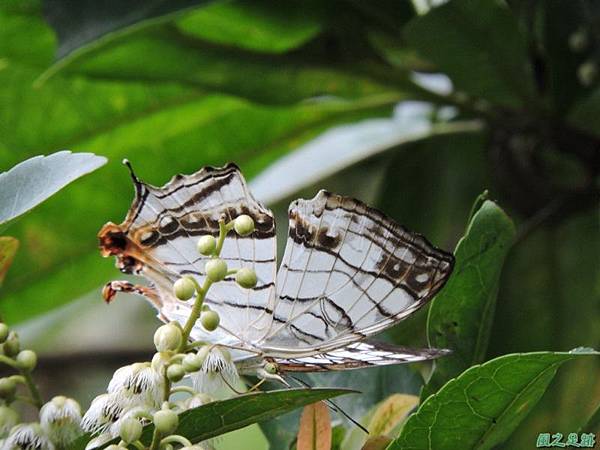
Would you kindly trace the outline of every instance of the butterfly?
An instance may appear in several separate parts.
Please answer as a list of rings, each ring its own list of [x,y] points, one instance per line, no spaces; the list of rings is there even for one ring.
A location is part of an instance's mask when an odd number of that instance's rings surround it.
[[[355,199],[321,191],[311,200],[300,199],[291,203],[286,248],[278,271],[276,265],[276,233],[273,213],[253,197],[238,167],[232,163],[220,168],[206,167],[191,175],[176,175],[161,188],[141,182],[128,164],[135,187],[135,198],[124,221],[119,225],[109,222],[98,232],[102,256],[116,256],[116,266],[124,273],[140,275],[150,281],[150,286],[136,285],[126,280],[107,283],[102,293],[108,302],[120,291],[143,295],[158,311],[158,317],[165,322],[177,321],[183,324],[190,315],[191,305],[176,298],[172,292],[174,282],[183,276],[193,276],[202,282],[207,257],[198,255],[195,242],[202,235],[219,235],[219,219],[231,220],[244,213],[255,221],[255,231],[249,236],[232,235],[226,238],[220,256],[231,267],[252,267],[259,280],[254,288],[244,289],[231,277],[212,285],[204,302],[221,317],[218,329],[210,333],[197,322],[191,334],[192,339],[231,348],[234,360],[243,372],[275,362],[279,373],[343,370],[432,359],[448,353],[439,349],[413,349],[369,341],[371,336],[397,324],[423,306],[440,291],[450,276],[455,261],[452,255],[431,245],[423,236],[405,229],[379,211]]]

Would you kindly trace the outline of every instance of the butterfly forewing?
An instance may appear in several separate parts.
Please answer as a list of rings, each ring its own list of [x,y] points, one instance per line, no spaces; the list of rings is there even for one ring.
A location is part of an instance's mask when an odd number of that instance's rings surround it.
[[[302,355],[325,352],[342,347],[390,327],[422,306],[438,292],[450,275],[453,265],[453,256],[435,248],[419,235],[407,231],[379,212],[356,200],[321,191],[313,200],[299,200],[291,204],[289,213],[290,225],[286,249],[277,278],[277,296],[272,325],[263,343],[266,352],[273,355]]]
[[[201,285],[204,278],[204,266],[208,258],[200,255],[196,249],[196,237],[209,234],[215,236],[219,234],[219,219],[223,216],[228,222],[241,214],[249,214],[255,221],[256,231],[246,238],[231,233],[224,243],[221,255],[230,268],[251,267],[257,272],[258,284],[254,289],[241,289],[231,276],[212,286],[204,302],[221,315],[221,325],[215,333],[206,333],[198,323],[193,332],[194,338],[223,343],[241,341],[252,342],[264,335],[270,324],[275,282],[275,227],[272,213],[252,197],[238,168],[231,164],[220,169],[206,168],[190,176],[178,175],[160,189],[134,179],[136,186],[136,197],[125,221],[120,225],[108,224],[100,233],[101,245],[105,254],[116,254],[123,271],[138,272],[154,283],[161,299],[160,314],[164,319],[185,322],[190,312],[189,304],[176,300],[171,293],[173,283],[184,274],[194,276]],[[121,246],[116,248],[113,242],[121,240]]]

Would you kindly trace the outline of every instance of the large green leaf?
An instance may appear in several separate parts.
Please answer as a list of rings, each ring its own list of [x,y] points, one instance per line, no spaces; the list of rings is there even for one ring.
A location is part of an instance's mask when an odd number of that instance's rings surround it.
[[[596,355],[600,353],[589,351],[574,352],[565,353],[542,352],[506,355],[477,366],[473,366],[458,377],[450,381],[438,392],[427,399],[415,414],[408,419],[399,436],[388,448],[389,450],[446,449],[489,449],[504,442],[541,397],[552,380],[559,366],[565,362],[586,355]]]
[[[62,151],[46,156],[38,156],[29,159],[0,174],[0,224],[5,223],[25,213],[76,179],[97,169],[107,162],[106,158],[89,153],[72,153],[68,151]]]
[[[317,65],[289,56],[281,57],[243,53],[234,49],[220,48],[183,36],[168,26],[133,34],[100,47],[72,61],[69,65],[56,67],[48,72],[46,76],[53,74],[60,69],[98,79],[143,80],[155,82],[177,82],[196,87],[240,96],[265,103],[290,103],[316,96],[333,95],[351,98],[388,91],[389,89],[360,74],[354,73],[350,70],[338,70],[322,65]]]
[[[495,308],[496,296],[504,260],[514,238],[515,230],[512,222],[494,202],[487,200],[480,207],[471,219],[465,235],[459,242],[455,251],[456,263],[452,276],[444,288],[431,304],[427,323],[429,344],[433,347],[451,349],[453,353],[435,362],[435,369],[422,394],[423,399],[441,387],[445,382],[459,374],[474,364],[481,362],[485,355]]]
[[[283,7],[279,2],[271,0],[238,0],[236,1],[216,2],[205,7],[200,8],[177,21],[177,27],[184,33],[204,40],[246,49],[270,53],[281,53],[301,45],[321,32],[323,19],[319,6],[315,2],[289,3]]]
[[[144,23],[153,23],[180,11],[204,3],[208,3],[208,0],[129,0],[125,2],[118,0],[107,0],[100,2],[89,0],[45,0],[44,5],[45,17],[55,30],[59,38],[58,57],[62,58],[71,53],[102,38],[107,39],[111,35],[119,32],[123,33],[127,28],[143,26]]]
[[[442,71],[451,77],[457,89],[504,106],[516,106],[525,101],[534,101],[533,78],[529,67],[526,43],[515,19],[508,8],[496,0],[454,0],[434,9],[410,22],[405,30],[405,36],[411,46],[418,50],[422,56],[434,63]]]
[[[357,392],[352,390],[319,388],[320,389],[288,389],[266,392],[260,392],[240,395],[231,399],[213,402],[184,412],[179,415],[179,425],[175,434],[182,435],[194,443],[200,442],[252,424],[270,419],[302,406],[342,395]],[[141,439],[146,446],[150,444],[154,427],[150,425],[145,427]],[[82,450],[89,439],[89,435],[75,442],[70,450]]]

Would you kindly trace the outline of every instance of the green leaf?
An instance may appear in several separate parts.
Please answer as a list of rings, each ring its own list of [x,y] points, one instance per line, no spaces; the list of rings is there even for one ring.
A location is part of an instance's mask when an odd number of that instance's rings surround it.
[[[72,153],[68,151],[61,151],[48,156],[38,156],[29,159],[17,165],[6,172],[0,173],[0,224],[5,223],[25,213],[76,179],[97,169],[106,163],[108,159],[89,153]]]
[[[412,115],[409,111],[404,120],[395,117],[387,119],[369,119],[358,123],[331,128],[311,141],[298,148],[292,153],[277,161],[259,175],[252,183],[253,194],[267,202],[278,202],[347,168],[370,158],[383,156],[385,153],[397,151],[399,147],[437,136],[444,136],[478,131],[482,127],[476,122],[463,122],[441,123],[432,126],[430,120],[415,111]],[[410,101],[406,107],[410,111]]]
[[[239,0],[226,2],[217,2],[192,12],[176,22],[177,26],[183,33],[198,38],[221,44],[229,45],[240,48],[270,53],[281,53],[299,46],[316,36],[322,30],[322,21],[316,4],[296,3],[291,2],[283,8],[279,2],[271,0]]]
[[[515,235],[514,225],[502,209],[490,200],[485,200],[472,218],[465,235],[459,242],[455,251],[456,263],[452,276],[444,288],[433,301],[429,310],[427,328],[429,344],[433,347],[451,349],[453,353],[435,362],[435,369],[422,395],[422,400],[434,392],[448,380],[458,375],[472,365],[481,362],[484,358],[490,333],[499,281],[504,261]]]
[[[502,443],[513,431],[539,400],[552,380],[559,366],[565,362],[586,355],[600,355],[590,351],[562,353],[543,352],[505,355],[482,364],[470,368],[458,377],[450,381],[438,392],[427,399],[405,424],[398,438],[389,446],[387,450],[415,450],[419,449],[452,450],[459,448],[467,450],[472,449],[490,449]]]
[[[102,2],[91,0],[82,0],[74,2],[67,0],[46,0],[44,4],[44,13],[47,20],[57,33],[59,40],[58,57],[61,58],[94,42],[101,38],[118,32],[133,26],[139,27],[145,22],[155,22],[159,19],[182,10],[207,2],[206,0],[155,0],[151,2],[144,0],[129,0],[125,2],[118,0],[106,0]]]
[[[493,0],[454,0],[436,8],[410,22],[405,29],[405,36],[409,44],[451,78],[455,84],[457,89],[473,96],[480,97],[503,106],[518,106],[524,102],[535,101],[535,97],[525,40],[511,11],[501,3]]]
[[[331,66],[314,64],[289,56],[260,55],[241,52],[235,49],[220,48],[182,36],[167,26],[129,35],[124,39],[117,39],[69,62],[52,67],[42,76],[42,80],[60,73],[80,74],[97,79],[129,81],[176,82],[198,88],[240,96],[263,103],[277,104],[292,103],[312,97],[330,95],[353,98],[385,92],[399,93],[351,70],[337,70]]]
[[[14,257],[16,253],[19,246],[19,241],[13,237],[5,236],[0,236],[0,287],[6,275],[6,274],[12,263]]]
[[[230,399],[212,402],[184,412],[179,415],[179,425],[175,433],[185,437],[193,443],[200,442],[252,424],[273,418],[292,410],[322,400],[356,392],[351,390],[319,388],[320,389],[286,389],[267,392],[260,392],[240,395]],[[141,440],[146,446],[150,444],[154,428],[151,424],[144,428]],[[89,440],[89,435],[75,442],[69,450],[82,450]],[[103,447],[119,441],[117,439],[102,446]]]

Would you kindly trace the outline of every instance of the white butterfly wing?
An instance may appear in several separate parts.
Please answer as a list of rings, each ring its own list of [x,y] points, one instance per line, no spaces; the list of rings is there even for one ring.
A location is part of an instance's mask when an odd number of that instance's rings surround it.
[[[453,256],[434,247],[418,234],[409,232],[378,211],[357,200],[320,191],[312,200],[298,200],[292,203],[289,210],[290,226],[286,249],[277,277],[277,299],[274,307],[272,327],[260,344],[267,355],[281,357],[306,356],[335,350],[379,332],[395,324],[421,307],[439,291],[449,277],[453,267]]]
[[[241,214],[248,214],[255,220],[256,231],[246,238],[230,233],[224,243],[221,256],[231,268],[251,267],[257,272],[258,284],[254,289],[241,289],[231,276],[212,286],[204,302],[220,314],[221,322],[216,332],[207,333],[198,322],[191,335],[196,339],[227,344],[255,341],[267,331],[270,325],[274,294],[276,263],[275,225],[272,213],[252,197],[237,166],[230,164],[222,168],[205,168],[189,176],[177,175],[163,187],[157,188],[143,183],[133,176],[136,188],[136,197],[124,222],[120,225],[108,224],[99,233],[103,254],[117,256],[119,266],[123,271],[142,275],[153,283],[157,292],[153,303],[158,309],[163,320],[185,322],[191,311],[191,302],[178,301],[172,294],[173,283],[183,275],[192,275],[201,285],[204,278],[204,265],[208,259],[196,251],[196,237],[209,234],[218,237],[220,216],[224,216],[228,221]]]

